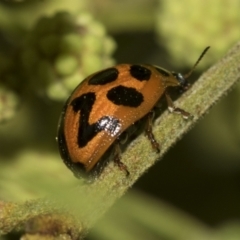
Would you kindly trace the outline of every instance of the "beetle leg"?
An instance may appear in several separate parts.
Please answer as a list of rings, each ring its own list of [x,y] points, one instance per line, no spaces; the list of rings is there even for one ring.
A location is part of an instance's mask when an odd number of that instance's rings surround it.
[[[185,119],[189,119],[187,118],[191,117],[191,114],[180,108],[175,107],[173,102],[172,100],[167,92],[165,92],[165,96],[167,101],[168,107],[168,109],[170,113],[174,113],[182,115],[182,117]]]
[[[114,145],[114,153],[113,160],[115,164],[117,164],[118,167],[122,170],[126,172],[126,176],[129,176],[130,174],[128,170],[126,165],[122,162],[121,163],[121,159],[120,154],[121,156],[121,150],[119,146],[119,142],[117,141]]]
[[[128,132],[127,131],[123,131],[125,132],[121,133],[120,137],[116,140],[119,142],[117,143],[122,145],[125,144],[127,142],[129,135],[128,137]]]
[[[156,140],[154,135],[152,131],[152,123],[154,115],[154,112],[152,111],[150,111],[147,116],[146,128],[145,129],[145,134],[151,143],[153,149],[157,151],[158,153],[160,152],[160,148],[159,144]]]

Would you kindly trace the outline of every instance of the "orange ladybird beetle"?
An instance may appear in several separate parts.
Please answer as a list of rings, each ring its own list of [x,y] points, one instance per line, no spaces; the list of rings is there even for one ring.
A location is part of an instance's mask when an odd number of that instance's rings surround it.
[[[159,144],[155,139],[152,130],[153,109],[157,104],[163,95],[166,97],[169,111],[181,114],[186,119],[191,115],[180,108],[175,107],[167,91],[168,87],[178,87],[182,90],[189,89],[189,84],[186,79],[190,76],[196,66],[209,48],[208,46],[200,56],[190,72],[185,75],[178,73],[168,71],[160,67],[146,64],[120,64],[93,74],[88,77],[79,84],[68,99],[63,109],[60,119],[57,138],[61,156],[68,168],[71,169],[76,177],[82,177],[83,173],[94,178],[98,176],[102,171],[107,163],[111,153],[113,153],[112,157],[115,163],[129,175],[127,166],[121,162],[120,156],[121,152],[120,148],[121,138],[125,133],[129,134],[128,129],[140,120],[145,119],[145,133],[155,151],[159,151]]]

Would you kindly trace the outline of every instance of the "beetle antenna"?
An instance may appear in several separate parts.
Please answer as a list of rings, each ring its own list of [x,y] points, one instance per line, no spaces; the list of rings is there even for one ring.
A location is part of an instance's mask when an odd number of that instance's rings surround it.
[[[209,46],[205,48],[203,52],[202,52],[200,56],[190,71],[186,74],[184,76],[185,79],[189,77],[192,73],[200,61],[209,49],[211,47]]]

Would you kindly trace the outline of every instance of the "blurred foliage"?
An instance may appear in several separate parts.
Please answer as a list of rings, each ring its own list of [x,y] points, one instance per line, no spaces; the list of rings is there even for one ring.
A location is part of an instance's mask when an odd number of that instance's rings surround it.
[[[63,102],[78,83],[94,71],[110,66],[115,62],[147,62],[160,65],[171,70],[190,69],[204,47],[210,45],[212,49],[196,69],[205,69],[217,60],[240,38],[239,25],[239,0],[224,0],[207,2],[199,1],[135,0],[128,1],[98,0],[87,1],[69,0],[29,0],[21,1],[1,0],[0,5],[0,189],[0,221],[5,215],[6,205],[13,209],[12,201],[17,205],[61,190],[60,186],[75,188],[77,181],[61,161],[55,142],[56,129]],[[88,239],[188,239],[235,240],[239,239],[240,197],[239,185],[240,179],[240,84],[190,133],[159,163],[152,169],[136,184],[136,188],[141,189],[145,194],[128,195],[115,206],[97,225]],[[29,230],[22,219],[22,225],[4,232],[14,234],[5,235],[2,239],[18,239],[22,231]],[[23,239],[40,239],[40,236],[26,234]],[[146,194],[154,195],[158,200],[145,197]],[[118,46],[113,60],[112,55],[115,49],[115,41]],[[159,199],[164,199],[169,202],[168,207]],[[45,234],[41,239],[48,239]]]
[[[229,44],[233,44],[238,40],[240,36],[238,28],[240,21],[240,17],[236,9],[240,8],[240,2],[237,0],[220,0],[222,1],[215,0],[210,2],[200,1],[201,0],[193,1],[180,2],[176,0],[174,1],[160,1],[157,17],[157,29],[160,41],[163,38],[167,48],[173,57],[175,62],[182,61],[189,65],[192,64],[191,59],[195,57],[197,52],[200,52],[204,45],[211,45],[214,49],[214,51],[210,52],[207,59],[202,66],[206,66],[225,54]]]
[[[26,73],[27,79],[30,79],[33,90],[38,92],[45,91],[48,97],[54,99],[62,100],[67,98],[75,87],[88,75],[107,66],[111,66],[114,62],[110,56],[114,49],[114,43],[112,39],[106,35],[104,27],[90,16],[92,15],[82,12],[76,17],[66,12],[59,12],[52,17],[44,17],[40,19],[30,33],[24,40],[21,56],[22,71]]]

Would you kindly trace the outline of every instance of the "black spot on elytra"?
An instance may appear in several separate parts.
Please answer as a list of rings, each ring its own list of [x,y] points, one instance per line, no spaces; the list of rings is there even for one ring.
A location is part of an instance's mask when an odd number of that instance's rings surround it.
[[[138,65],[131,65],[130,70],[130,72],[131,76],[140,81],[149,80],[151,76],[151,71],[148,69],[142,66]]]
[[[89,85],[104,85],[111,82],[115,81],[118,78],[119,72],[116,68],[109,68],[107,69],[102,71],[98,73],[97,73],[90,78],[88,82]]]
[[[120,85],[109,90],[107,94],[107,98],[112,102],[117,105],[120,105],[132,107],[137,107],[142,103],[144,99],[143,95],[134,88],[128,87],[127,87]]]
[[[157,67],[155,67],[158,72],[164,76],[169,77],[170,75],[170,73],[164,69]]]
[[[68,168],[72,171],[73,171],[75,176],[79,178],[80,176],[81,178],[82,174],[85,170],[85,168],[83,164],[81,163],[76,163],[72,162],[71,157],[71,156],[68,149],[64,132],[64,115],[67,107],[67,103],[64,108],[60,119],[60,123],[59,125],[57,141],[58,141],[59,149],[61,157]]]
[[[89,116],[96,98],[96,96],[94,92],[89,92],[78,97],[73,100],[72,99],[71,105],[73,109],[74,112],[80,112],[79,122],[79,126],[77,139],[79,147],[84,147],[97,133],[95,128],[94,125],[89,125],[88,120],[89,120]]]
[[[67,167],[74,173],[75,177],[80,178],[82,177],[82,173],[86,171],[85,170],[84,164],[83,164],[79,162],[76,163],[72,162],[71,157],[68,150],[65,137],[62,131],[58,136],[58,140],[60,152],[62,158]]]
[[[87,145],[89,141],[91,141],[99,132],[104,130],[108,132],[111,136],[116,136],[119,132],[121,130],[121,126],[118,119],[115,118],[110,116],[105,116],[101,117],[98,121],[92,124],[89,124],[89,116],[96,98],[96,97],[95,93],[91,92],[84,94],[79,97],[75,98],[71,103],[72,108],[73,106],[73,111],[80,114],[79,121],[79,126],[77,140],[78,146],[81,148]]]

